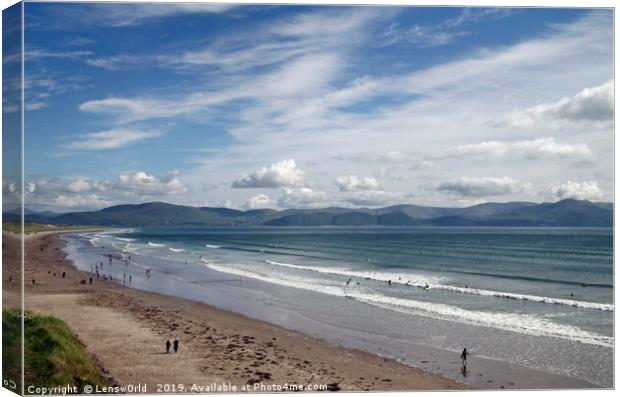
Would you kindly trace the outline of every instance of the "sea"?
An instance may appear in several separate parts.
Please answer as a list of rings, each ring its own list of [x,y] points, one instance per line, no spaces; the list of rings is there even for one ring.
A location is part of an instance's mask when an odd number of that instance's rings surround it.
[[[66,235],[68,255],[80,269],[91,273],[100,268],[100,273],[130,287],[196,300],[289,328],[337,345],[370,351],[480,388],[613,387],[614,308],[613,287],[613,228],[398,227],[279,227],[227,228],[181,227],[151,227]],[[470,352],[470,373],[460,371],[460,353],[465,346]]]

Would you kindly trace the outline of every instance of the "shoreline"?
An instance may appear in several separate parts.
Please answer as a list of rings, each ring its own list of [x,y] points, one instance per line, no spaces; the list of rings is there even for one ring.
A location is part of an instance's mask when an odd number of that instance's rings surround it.
[[[334,345],[276,325],[213,307],[208,304],[126,287],[111,281],[94,280],[92,285],[80,284],[80,280],[88,280],[89,274],[78,270],[66,257],[60,237],[63,231],[34,234],[26,240],[26,254],[30,257],[26,267],[26,308],[57,316],[67,322],[88,350],[103,366],[105,371],[121,385],[141,378],[149,378],[158,383],[207,383],[230,382],[237,385],[260,384],[316,384],[327,385],[329,390],[358,391],[434,390],[463,389],[467,386],[441,376],[363,351]],[[158,363],[152,358],[162,353],[165,338],[178,337],[181,343],[181,354],[165,356],[174,358],[165,363]],[[10,294],[10,288],[5,287],[5,296]],[[64,271],[68,275],[64,279],[59,276]],[[144,360],[141,352],[151,355]],[[29,278],[34,278],[37,284],[33,286]],[[103,328],[107,328],[107,335],[102,335]],[[145,362],[136,367],[136,360]],[[54,278],[54,269],[59,273]],[[93,316],[101,320],[92,321]]]
[[[492,327],[463,325],[457,322],[434,319],[423,316],[393,316],[395,312],[354,300],[345,300],[304,288],[295,288],[285,284],[275,284],[248,276],[228,286],[212,283],[207,280],[230,281],[230,274],[217,268],[205,271],[201,266],[187,268],[187,261],[183,267],[184,258],[178,259],[134,252],[136,264],[128,270],[138,275],[130,286],[143,290],[205,303],[219,309],[273,324],[336,346],[344,346],[395,360],[401,363],[463,383],[474,389],[538,389],[603,388],[608,387],[605,376],[609,368],[601,367],[593,378],[591,368],[598,368],[607,361],[600,361],[596,357],[606,357],[611,349],[596,345],[584,350],[573,341],[566,339],[516,333]],[[108,256],[111,241],[96,243],[107,247],[91,247],[86,238],[75,235],[62,238],[70,243],[67,252],[82,270],[88,271],[87,263],[98,262]],[[473,348],[474,352],[467,374],[461,373],[459,356],[463,346]],[[561,364],[573,362],[577,351],[586,359],[593,360],[591,366],[569,371]],[[118,280],[123,278],[123,268],[115,265],[108,270]],[[151,265],[155,271],[150,279],[140,274]],[[525,366],[521,363],[528,359],[528,352],[539,359]],[[443,338],[446,343],[430,344],[426,342]],[[521,350],[515,351],[514,346],[520,346]],[[558,350],[565,353],[555,355]]]

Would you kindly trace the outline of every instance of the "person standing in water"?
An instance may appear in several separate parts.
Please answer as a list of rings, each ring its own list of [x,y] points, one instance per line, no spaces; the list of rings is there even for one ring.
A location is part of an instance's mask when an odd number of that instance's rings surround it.
[[[165,345],[166,347],[166,353],[169,353],[170,352],[170,348],[171,344],[169,340],[167,340]]]
[[[470,353],[469,353],[465,347],[461,355],[462,363],[464,373],[467,369],[467,358]]]

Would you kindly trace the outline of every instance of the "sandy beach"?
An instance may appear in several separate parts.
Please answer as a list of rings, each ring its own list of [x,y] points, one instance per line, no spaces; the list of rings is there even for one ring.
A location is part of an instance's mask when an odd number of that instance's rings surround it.
[[[57,233],[43,233],[29,236],[26,241],[26,309],[56,316],[67,322],[113,383],[119,385],[146,384],[146,392],[157,392],[159,387],[177,387],[167,391],[209,391],[223,384],[235,386],[239,392],[243,386],[251,385],[248,391],[272,391],[273,385],[326,385],[328,390],[356,391],[461,389],[465,386],[431,373],[361,351],[335,346],[277,326],[211,307],[201,303],[127,288],[110,281],[95,278],[92,285],[88,284],[89,275],[76,269],[66,258],[62,250],[64,243]],[[17,253],[18,241],[15,235],[4,233],[4,306],[16,306],[19,300]],[[180,348],[178,354],[165,354],[165,340],[180,340]],[[9,274],[13,276],[13,285],[7,282]]]

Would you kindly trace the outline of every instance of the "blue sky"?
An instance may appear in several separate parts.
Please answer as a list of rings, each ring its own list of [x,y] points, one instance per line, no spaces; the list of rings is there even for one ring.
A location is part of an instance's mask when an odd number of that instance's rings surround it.
[[[610,10],[564,9],[278,6],[203,4],[98,4],[26,3],[26,164],[28,207],[61,211],[96,209],[115,204],[155,201],[246,209],[266,207],[381,206],[399,203],[461,207],[486,201],[555,201],[570,197],[610,202],[613,194],[613,24]]]

